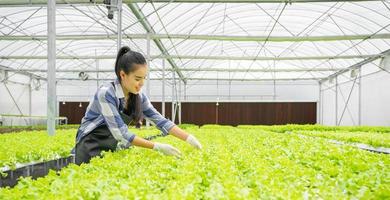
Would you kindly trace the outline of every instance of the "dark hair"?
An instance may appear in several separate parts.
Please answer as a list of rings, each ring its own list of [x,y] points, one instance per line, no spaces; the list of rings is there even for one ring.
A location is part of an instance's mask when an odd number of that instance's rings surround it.
[[[136,64],[146,64],[146,60],[143,55],[137,52],[131,50],[128,46],[123,46],[125,47],[120,48],[119,52],[118,52],[115,64],[115,72],[120,83],[121,83],[120,70],[124,71],[126,75],[127,74],[136,70],[137,68],[133,65]],[[140,95],[138,94],[129,93],[129,100],[128,98],[127,104],[124,110],[124,113],[128,115],[132,118],[135,123],[142,119],[142,115]]]
[[[127,46],[123,46],[119,51],[117,55],[115,66],[115,72],[119,81],[121,81],[120,72],[122,70],[127,74],[136,70],[138,68],[134,67],[134,64],[146,64],[146,60],[144,56],[141,53],[133,51]]]

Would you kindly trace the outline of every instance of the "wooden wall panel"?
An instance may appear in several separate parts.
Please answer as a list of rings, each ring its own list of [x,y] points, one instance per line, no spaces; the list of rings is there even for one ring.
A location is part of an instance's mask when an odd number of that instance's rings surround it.
[[[208,124],[215,124],[216,122],[216,108],[215,103],[182,103],[182,123],[195,124],[199,125]]]
[[[285,124],[293,123],[296,124],[316,124],[316,102],[252,102],[244,103],[232,102],[228,103],[222,102],[217,107],[215,102],[212,103],[208,102],[204,103],[192,102],[184,102],[181,104],[182,108],[182,123],[196,124],[198,125],[211,124],[234,125],[234,126],[242,124],[260,124],[264,125]],[[78,107],[80,102],[66,102],[66,104],[59,103],[60,116],[67,116],[69,124],[79,124],[85,113],[88,102],[82,102],[82,108]],[[166,102],[166,117],[171,120],[171,103]],[[161,102],[152,102],[153,106],[161,113]],[[178,123],[178,115],[176,115],[175,123]]]
[[[81,102],[82,106],[83,107],[78,106],[80,105],[80,102],[66,102],[64,105],[61,101],[59,104],[59,115],[62,116],[67,117],[68,119],[68,124],[79,124],[81,123],[81,119],[84,117],[86,110],[86,109],[89,104],[89,102]]]

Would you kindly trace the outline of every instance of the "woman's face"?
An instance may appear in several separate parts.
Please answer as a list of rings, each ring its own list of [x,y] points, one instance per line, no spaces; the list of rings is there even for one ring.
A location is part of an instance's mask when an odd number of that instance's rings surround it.
[[[138,94],[140,92],[146,78],[147,73],[147,69],[148,69],[146,64],[134,64],[134,66],[136,69],[136,70],[127,74],[122,70],[120,72],[122,89],[123,88],[126,95],[129,91],[130,92],[134,94]]]

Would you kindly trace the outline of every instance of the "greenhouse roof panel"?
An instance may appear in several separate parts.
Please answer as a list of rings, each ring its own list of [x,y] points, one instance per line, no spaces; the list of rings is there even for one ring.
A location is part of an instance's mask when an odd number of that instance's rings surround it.
[[[147,37],[150,36],[151,77],[162,77],[161,68],[161,60],[166,59],[166,71],[174,69],[186,79],[229,79],[234,75],[237,79],[286,78],[296,79],[325,78],[337,70],[344,69],[365,59],[374,57],[390,48],[390,3],[385,1],[351,1],[345,2],[333,1],[335,2],[277,3],[226,3],[220,2],[208,3],[148,2],[123,5],[122,22],[122,44],[147,56]],[[102,70],[107,74],[114,64],[117,50],[117,15],[113,20],[107,19],[107,7],[102,4],[89,4],[83,1],[83,4],[62,4],[56,8],[57,60],[57,71],[68,70],[73,72],[59,72],[59,78],[74,78],[78,71]],[[28,71],[46,77],[42,70],[47,69],[47,10],[45,5],[23,6],[14,6],[0,7],[0,65],[8,69]],[[92,77],[97,75],[90,71]]]

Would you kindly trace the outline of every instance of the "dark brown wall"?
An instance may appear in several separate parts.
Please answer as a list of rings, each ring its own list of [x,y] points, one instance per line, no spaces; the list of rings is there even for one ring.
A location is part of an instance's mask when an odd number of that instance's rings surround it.
[[[200,125],[207,124],[237,125],[242,124],[254,124],[252,125],[261,124],[267,125],[280,124],[316,124],[316,102],[287,102],[269,103],[265,102],[257,103],[219,103],[218,108],[215,103],[204,103],[186,102],[181,104],[182,106],[182,123],[187,123]],[[169,119],[171,116],[171,104],[166,102],[166,115]],[[161,113],[161,102],[153,102],[154,107]],[[176,123],[178,118],[176,117]]]
[[[219,103],[218,110],[218,124],[230,125],[249,124],[262,124],[266,125],[283,124],[287,124],[291,123],[298,124],[312,124],[316,123],[316,103],[302,103],[296,102],[292,103],[288,102],[286,103],[280,102],[282,103]]]
[[[214,103],[202,103],[186,102],[181,104],[182,106],[182,123],[187,123],[200,125],[207,124],[237,125],[242,124],[262,124],[266,125],[281,124],[287,124],[291,123],[298,124],[316,124],[316,102],[268,102],[246,103],[219,103],[219,107]],[[66,102],[66,104],[60,103],[60,116],[64,116],[68,117],[68,123],[73,124],[79,124],[85,113],[88,102],[83,102],[81,109],[79,106],[80,102]],[[166,103],[166,117],[171,119],[171,103]],[[161,102],[152,102],[153,106],[161,113]],[[176,123],[178,123],[178,117],[176,117]]]
[[[68,124],[80,124],[83,117],[85,113],[86,109],[89,104],[89,102],[82,102],[81,101],[82,107],[79,107],[80,103],[80,102],[66,102],[64,105],[61,101],[59,104],[59,114],[60,116],[64,116],[68,118]]]

